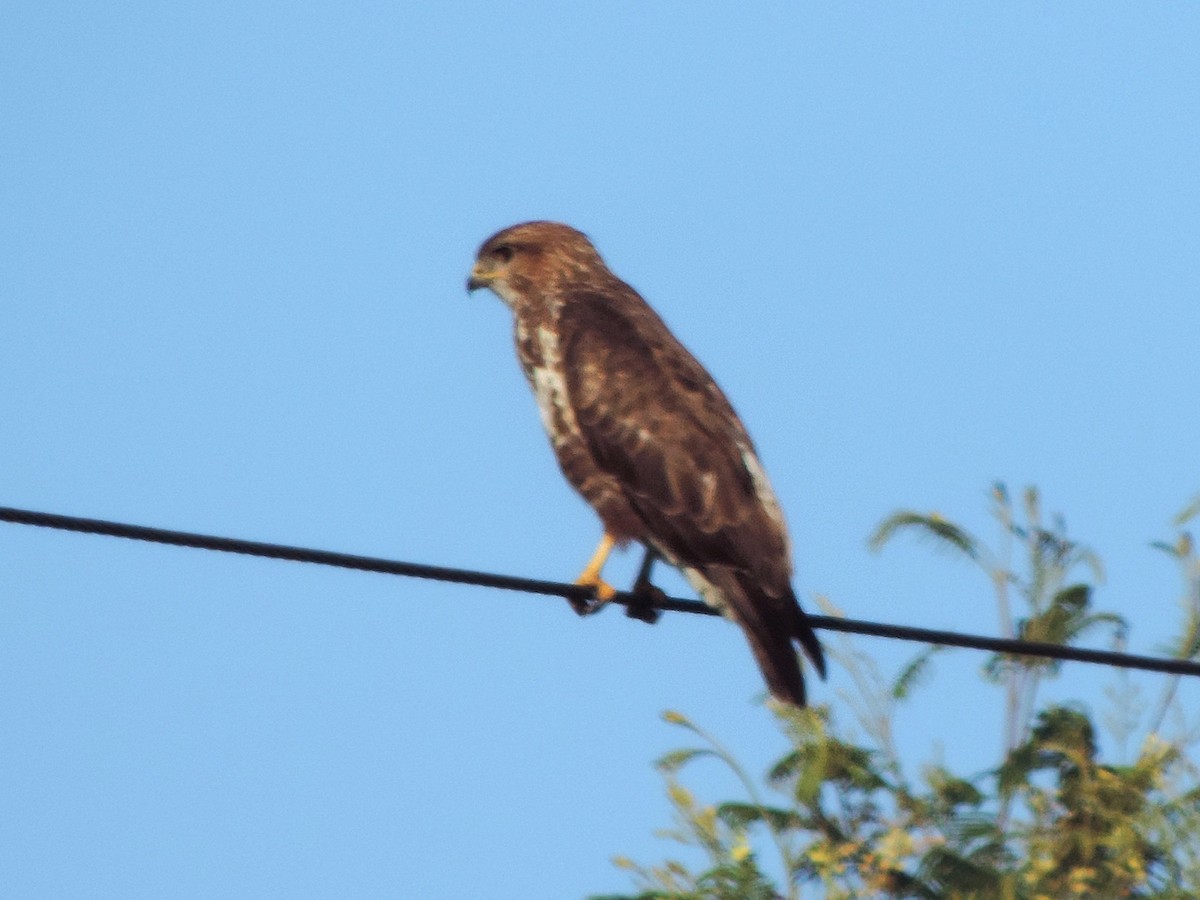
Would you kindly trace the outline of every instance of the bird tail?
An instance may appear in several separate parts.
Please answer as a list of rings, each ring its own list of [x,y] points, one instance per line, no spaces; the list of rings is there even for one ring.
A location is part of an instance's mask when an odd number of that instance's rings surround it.
[[[704,571],[704,577],[713,583],[725,600],[730,615],[743,629],[771,694],[780,700],[802,708],[806,702],[805,686],[798,658],[792,642],[797,641],[822,679],[826,678],[826,666],[823,651],[814,631],[790,587],[782,597],[770,596],[741,573],[726,567],[712,567]]]

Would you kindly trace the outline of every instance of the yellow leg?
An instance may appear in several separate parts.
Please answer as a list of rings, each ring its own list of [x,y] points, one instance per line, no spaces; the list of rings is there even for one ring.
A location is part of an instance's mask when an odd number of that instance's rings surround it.
[[[602,580],[601,575],[603,567],[616,543],[615,538],[606,532],[603,536],[593,556],[575,581],[577,585],[593,588],[597,598],[602,604],[612,599],[616,592],[614,588]]]

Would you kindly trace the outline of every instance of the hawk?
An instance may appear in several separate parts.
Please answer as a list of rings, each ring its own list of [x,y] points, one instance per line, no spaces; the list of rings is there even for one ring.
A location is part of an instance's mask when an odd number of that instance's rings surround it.
[[[467,283],[468,291],[488,287],[513,311],[518,359],[535,395],[543,423],[565,477],[600,516],[605,535],[576,582],[592,588],[601,603],[616,593],[600,576],[612,548],[635,540],[680,570],[704,599],[742,627],[772,695],[799,708],[805,705],[805,686],[792,640],[798,641],[821,676],[826,676],[823,651],[791,587],[791,553],[782,512],[744,425],[715,381],[634,289],[611,272],[586,235],[565,224],[538,220],[507,227],[482,243]]]

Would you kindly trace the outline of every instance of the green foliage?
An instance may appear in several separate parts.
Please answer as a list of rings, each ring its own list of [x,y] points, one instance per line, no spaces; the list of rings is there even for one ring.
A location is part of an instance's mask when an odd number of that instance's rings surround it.
[[[906,699],[912,691],[929,673],[933,656],[948,649],[945,645],[931,645],[920,652],[904,667],[896,678],[892,686],[892,697],[897,700]]]
[[[893,514],[882,522],[868,540],[868,545],[874,550],[879,551],[897,534],[903,531],[912,531],[932,539],[936,544],[960,553],[973,560],[980,558],[977,542],[969,533],[944,519],[937,513],[921,514],[910,511],[902,511]]]
[[[1174,696],[1178,678],[1169,679],[1132,762],[1120,766],[1099,759],[1095,727],[1085,711],[1070,705],[1037,706],[1037,686],[1057,669],[1033,657],[992,657],[983,673],[1005,693],[1000,762],[984,773],[965,778],[941,766],[926,766],[916,778],[906,774],[891,746],[892,721],[899,703],[925,682],[936,647],[927,648],[890,681],[879,676],[872,662],[847,644],[833,655],[847,667],[862,697],[847,706],[869,738],[866,744],[852,741],[827,707],[802,710],[771,704],[790,749],[769,769],[761,789],[715,739],[678,712],[665,718],[701,740],[701,746],[675,751],[659,761],[678,823],[669,836],[704,853],[708,863],[698,874],[677,860],[646,868],[621,857],[616,863],[632,873],[640,893],[606,900],[707,900],[711,898],[798,898],[804,889],[826,898],[985,898],[1035,900],[1080,897],[1190,898],[1200,896],[1200,785],[1197,768],[1186,758],[1187,733],[1168,739],[1161,730],[1169,711],[1187,721]],[[1002,484],[993,489],[993,511],[1001,526],[1001,548],[993,550],[941,516],[903,512],[891,516],[876,530],[872,543],[880,548],[900,532],[915,529],[979,565],[989,577],[1006,634],[1053,644],[1071,644],[1097,625],[1112,626],[1123,640],[1124,624],[1117,616],[1093,610],[1093,584],[1070,576],[1076,567],[1096,581],[1102,573],[1095,555],[1066,538],[1063,522],[1042,526],[1037,491],[1027,490],[1019,518]],[[1200,654],[1200,566],[1189,534],[1156,546],[1178,562],[1183,578],[1183,630],[1170,649],[1181,658]],[[728,765],[746,789],[744,798],[712,805],[700,804],[679,779],[701,757]],[[1139,715],[1124,709],[1117,738],[1124,740],[1136,729]],[[766,869],[754,843],[766,837],[776,859]],[[1024,603],[1026,615],[1012,618],[1007,606],[1011,590]],[[1176,520],[1181,524],[1200,512],[1199,500]],[[1009,562],[1018,547],[1025,564],[1018,572]]]
[[[716,747],[694,755],[671,754],[659,763],[667,778],[667,794],[675,810],[676,828],[663,835],[683,843],[701,848],[707,853],[709,864],[701,873],[693,873],[682,863],[672,860],[656,867],[642,867],[623,857],[615,858],[616,865],[632,872],[643,889],[624,900],[757,900],[774,900],[776,893],[772,882],[761,871],[750,845],[746,824],[728,821],[714,807],[699,805],[693,796],[674,776],[675,769],[700,755],[716,756],[735,768],[737,764]],[[682,717],[668,719],[698,731]],[[608,900],[621,900],[611,896]]]
[[[1103,568],[1095,553],[1067,537],[1065,521],[1055,516],[1049,525],[1043,522],[1040,493],[1033,487],[1025,489],[1020,510],[1016,509],[1005,485],[997,482],[991,490],[992,514],[1001,529],[997,546],[992,548],[937,513],[895,512],[884,520],[869,539],[869,546],[879,552],[896,536],[910,530],[970,559],[987,576],[994,596],[1000,633],[1004,637],[1060,645],[1073,643],[1096,628],[1105,624],[1122,636],[1127,625],[1119,615],[1091,611],[1093,588],[1087,581],[1072,580],[1077,569],[1094,582],[1103,580]],[[987,676],[1005,687],[1004,750],[1012,749],[1027,735],[1036,709],[1037,694],[1044,678],[1058,674],[1061,662],[1040,658],[996,654],[984,666]],[[928,662],[928,655],[917,657],[896,682],[896,699],[903,699]],[[1013,560],[1020,550],[1026,564],[1019,570]],[[1013,593],[1024,607],[1020,614],[1013,610]]]

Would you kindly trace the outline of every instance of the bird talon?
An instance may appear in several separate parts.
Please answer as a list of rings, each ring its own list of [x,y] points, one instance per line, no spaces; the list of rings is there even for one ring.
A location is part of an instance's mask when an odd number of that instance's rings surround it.
[[[576,585],[593,589],[593,598],[570,602],[578,615],[590,615],[597,612],[616,596],[617,590],[600,578],[602,569],[616,542],[612,535],[606,532],[602,538],[596,552],[575,581]]]
[[[657,551],[647,548],[634,584],[630,592],[630,599],[626,607],[626,616],[651,624],[656,624],[661,616],[661,610],[668,598],[664,591],[653,584],[650,579],[653,566],[659,558]]]
[[[616,596],[617,590],[595,575],[591,575],[586,572],[575,581],[576,585],[591,588],[594,592],[593,597],[581,603],[582,609],[576,606],[576,611],[581,615],[593,615],[601,609]]]
[[[583,617],[587,616],[593,613],[596,605],[595,601],[589,597],[582,598],[568,597],[567,599],[572,609],[578,616]]]
[[[665,592],[648,581],[640,581],[633,586],[631,593],[631,598],[626,608],[626,615],[631,618],[643,621],[649,624],[656,624],[661,616],[661,608],[668,598]]]

